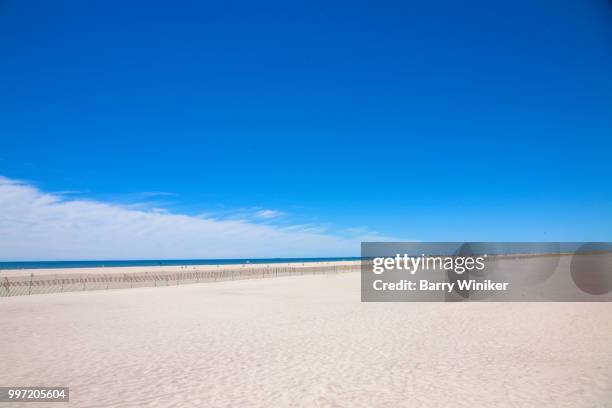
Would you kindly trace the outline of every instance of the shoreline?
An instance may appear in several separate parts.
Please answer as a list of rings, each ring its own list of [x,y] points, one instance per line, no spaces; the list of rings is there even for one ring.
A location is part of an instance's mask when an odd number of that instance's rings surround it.
[[[62,275],[95,274],[120,274],[141,272],[146,273],[166,272],[170,273],[191,272],[228,271],[242,269],[263,269],[284,268],[288,267],[297,268],[330,267],[339,266],[361,266],[362,259],[353,260],[307,261],[299,261],[256,263],[230,263],[208,264],[162,265],[130,266],[104,266],[82,267],[40,268],[4,269],[0,267],[0,278],[5,277]],[[606,251],[592,251],[581,253],[564,252],[556,253],[524,253],[492,254],[488,257],[490,261],[498,261],[507,259],[534,258],[556,256],[560,257],[600,253],[610,253]]]
[[[362,264],[358,261],[297,262],[275,263],[224,264],[206,265],[135,266],[99,267],[77,268],[20,269],[0,269],[0,278],[9,277],[31,276],[68,275],[91,275],[102,274],[106,275],[134,273],[172,273],[191,272],[232,271],[244,269],[256,270],[280,268],[302,268],[307,269],[315,267],[353,266],[358,267]]]
[[[294,263],[327,262],[357,261],[362,258],[355,256],[349,256],[345,257],[306,257],[284,258],[216,258],[154,259],[97,259],[65,260],[6,260],[0,261],[0,271],[5,270],[53,269],[90,268],[126,267],[193,266],[220,265],[234,266],[258,264],[277,264]]]

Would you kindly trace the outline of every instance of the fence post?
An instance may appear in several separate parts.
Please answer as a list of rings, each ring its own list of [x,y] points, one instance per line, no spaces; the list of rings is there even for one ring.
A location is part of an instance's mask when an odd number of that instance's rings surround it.
[[[32,280],[34,275],[35,274],[31,273],[29,285],[28,295],[32,294],[31,293],[32,284]]]

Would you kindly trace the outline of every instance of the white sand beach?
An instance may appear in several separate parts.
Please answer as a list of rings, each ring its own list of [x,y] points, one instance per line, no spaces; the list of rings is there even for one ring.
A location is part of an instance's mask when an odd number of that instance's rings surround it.
[[[175,407],[457,407],[612,407],[612,304],[599,303],[361,303],[359,273],[345,273],[195,284],[177,287],[143,288],[0,298],[0,342],[1,358],[0,385],[70,386],[71,407],[123,407],[146,406]],[[28,407],[41,405],[24,403]]]

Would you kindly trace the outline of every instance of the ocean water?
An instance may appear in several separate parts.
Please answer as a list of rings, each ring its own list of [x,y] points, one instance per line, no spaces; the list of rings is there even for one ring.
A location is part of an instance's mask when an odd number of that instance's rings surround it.
[[[271,258],[249,259],[193,259],[171,260],[118,260],[54,261],[30,261],[0,262],[0,270],[5,269],[45,269],[68,268],[118,267],[145,266],[173,266],[196,265],[237,265],[248,264],[302,262],[358,261],[360,257],[347,257],[339,258]]]

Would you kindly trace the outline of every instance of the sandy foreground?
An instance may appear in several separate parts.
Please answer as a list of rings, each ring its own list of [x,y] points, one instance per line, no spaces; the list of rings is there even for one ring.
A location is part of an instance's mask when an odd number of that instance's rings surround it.
[[[612,407],[612,303],[361,303],[359,273],[350,273],[194,284],[187,286],[69,293],[0,298],[0,386],[70,386],[71,407],[131,407],[140,406],[186,407],[313,407],[481,407]],[[11,405],[35,408],[37,402]],[[51,407],[67,405],[54,402]]]

